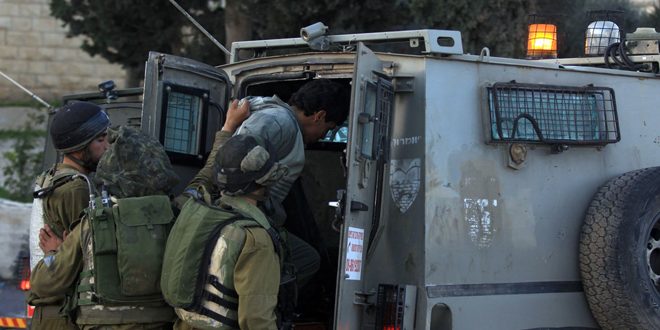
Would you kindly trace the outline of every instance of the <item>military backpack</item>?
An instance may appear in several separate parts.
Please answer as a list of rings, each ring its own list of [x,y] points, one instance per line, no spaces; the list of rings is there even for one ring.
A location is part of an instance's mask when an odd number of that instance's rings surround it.
[[[164,259],[161,280],[162,291],[167,302],[174,307],[178,317],[195,328],[208,329],[238,329],[238,308],[239,298],[234,286],[234,268],[246,239],[245,227],[263,227],[269,234],[282,264],[281,241],[280,235],[262,214],[251,218],[236,211],[210,205],[201,200],[190,198],[184,205],[169,236]]]

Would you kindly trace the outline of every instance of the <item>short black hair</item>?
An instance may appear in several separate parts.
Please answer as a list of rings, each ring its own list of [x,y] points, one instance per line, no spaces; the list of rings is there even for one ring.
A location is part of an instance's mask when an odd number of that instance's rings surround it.
[[[350,94],[347,86],[329,79],[317,79],[309,81],[305,84],[293,94],[289,100],[289,105],[294,106],[303,111],[307,117],[321,110],[326,110],[326,122],[333,122],[340,126],[347,118],[350,106]]]

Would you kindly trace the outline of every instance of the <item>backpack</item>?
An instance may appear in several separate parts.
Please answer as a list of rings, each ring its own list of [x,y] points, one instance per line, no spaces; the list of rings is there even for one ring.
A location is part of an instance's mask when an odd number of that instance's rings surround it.
[[[96,312],[93,305],[114,306],[167,306],[160,291],[160,276],[165,246],[170,229],[175,218],[167,192],[175,185],[178,179],[163,148],[157,140],[134,129],[121,126],[118,130],[109,132],[111,144],[99,162],[94,179],[102,195],[94,198],[85,212],[81,242],[83,254],[83,265],[77,289],[77,306],[91,306],[84,311]],[[143,314],[143,318],[154,322],[158,320]],[[116,312],[116,317],[123,317]]]
[[[160,306],[164,305],[159,282],[165,245],[174,217],[168,196],[164,195],[153,195],[149,196],[122,198],[96,198],[96,208],[87,208],[84,216],[88,218],[89,230],[83,233],[82,247],[85,267],[80,275],[80,283],[78,287],[78,306],[93,305],[121,306],[126,305],[149,306]],[[89,235],[92,245],[85,239],[85,235]]]
[[[161,288],[166,301],[174,307],[178,317],[195,328],[210,329],[230,329],[239,328],[238,319],[238,309],[239,297],[234,288],[233,269],[244,245],[246,234],[244,228],[262,226],[269,234],[282,263],[282,257],[279,233],[272,227],[263,215],[251,219],[233,210],[213,206],[191,197],[184,205],[168,238],[161,278]],[[212,267],[211,260],[216,261]],[[210,300],[214,304],[207,304]]]

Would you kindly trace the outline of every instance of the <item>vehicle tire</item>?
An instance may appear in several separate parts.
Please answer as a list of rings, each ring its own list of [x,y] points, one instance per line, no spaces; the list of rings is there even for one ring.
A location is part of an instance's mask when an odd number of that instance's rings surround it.
[[[608,182],[598,190],[588,209],[581,233],[579,254],[580,268],[584,288],[590,308],[599,325],[605,329],[660,329],[660,166],[626,173]]]

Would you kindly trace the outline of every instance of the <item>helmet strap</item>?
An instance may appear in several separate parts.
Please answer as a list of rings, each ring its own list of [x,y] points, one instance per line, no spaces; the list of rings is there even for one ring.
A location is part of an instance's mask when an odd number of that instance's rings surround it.
[[[89,145],[86,145],[82,150],[82,155],[81,159],[78,158],[71,153],[64,155],[75,163],[80,166],[84,169],[89,172],[93,172],[97,169],[98,162],[94,162],[92,159],[91,153],[89,150]]]

